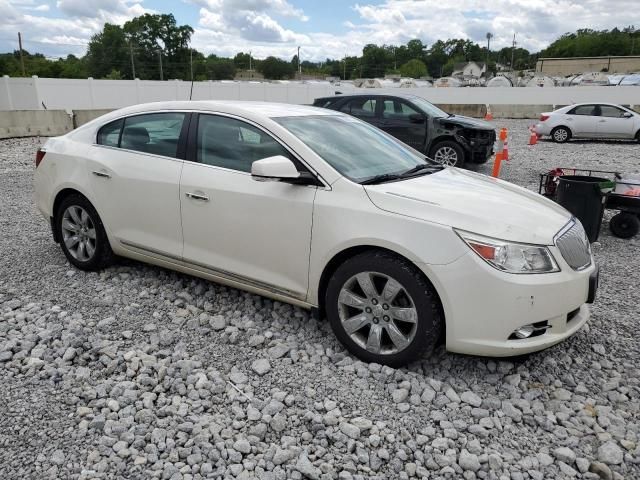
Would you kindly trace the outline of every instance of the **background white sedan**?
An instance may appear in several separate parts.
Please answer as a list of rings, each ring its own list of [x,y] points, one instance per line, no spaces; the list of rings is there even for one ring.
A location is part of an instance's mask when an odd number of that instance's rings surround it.
[[[552,140],[559,143],[563,143],[573,138],[635,139],[640,141],[640,114],[630,109],[620,105],[604,103],[585,103],[576,104],[558,109],[552,112],[546,112],[541,114],[539,123],[534,126],[534,132],[541,136],[551,136]]]

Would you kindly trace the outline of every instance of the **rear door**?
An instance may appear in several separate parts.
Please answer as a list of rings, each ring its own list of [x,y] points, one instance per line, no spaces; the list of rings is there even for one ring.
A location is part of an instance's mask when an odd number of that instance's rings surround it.
[[[597,133],[599,137],[606,138],[633,138],[635,134],[634,127],[634,120],[633,116],[625,117],[626,110],[610,105],[600,105],[600,116],[597,125]]]
[[[408,102],[402,99],[388,97],[383,100],[381,112],[382,118],[382,124],[381,128],[401,141],[419,151],[424,151],[427,131],[427,119],[426,115],[418,110]]]
[[[182,232],[180,224],[179,183],[183,165],[184,149],[189,114],[180,112],[162,112],[137,115],[117,120],[106,125],[98,133],[97,143],[90,148],[87,161],[89,185],[101,218],[109,230],[113,239],[124,247],[179,258],[182,252]]]
[[[351,99],[346,102],[340,107],[339,111],[349,114],[380,128],[383,127],[378,107],[379,97],[374,97],[360,96]]]
[[[597,126],[599,118],[599,109],[598,105],[592,104],[584,104],[575,107],[564,115],[564,119],[567,125],[571,130],[573,137],[595,137],[598,135],[597,130]]]

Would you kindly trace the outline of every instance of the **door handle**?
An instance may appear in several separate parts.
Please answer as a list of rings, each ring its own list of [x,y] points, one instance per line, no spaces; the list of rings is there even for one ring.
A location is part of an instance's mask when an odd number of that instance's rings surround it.
[[[604,123],[607,121],[603,119],[604,120],[599,120],[599,123]]]
[[[92,171],[92,173],[96,176],[109,179],[110,177],[111,179],[111,175],[105,172],[99,171]]]
[[[209,201],[209,197],[205,195],[196,194],[194,193],[188,192],[184,194],[189,198],[196,200],[205,201]]]

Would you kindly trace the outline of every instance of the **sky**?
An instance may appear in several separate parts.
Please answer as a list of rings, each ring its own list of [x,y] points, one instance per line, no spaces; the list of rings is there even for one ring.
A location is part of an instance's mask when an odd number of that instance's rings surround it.
[[[428,45],[439,39],[466,38],[484,45],[487,31],[493,33],[492,50],[510,46],[515,32],[517,45],[536,53],[561,35],[579,28],[606,29],[640,24],[639,0],[363,0],[359,2],[348,0],[0,0],[0,52],[8,52],[18,48],[17,33],[23,34],[23,48],[30,52],[38,52],[53,58],[70,54],[83,55],[91,36],[100,30],[105,22],[120,24],[143,13],[172,13],[179,24],[188,24],[194,27],[191,46],[207,54],[213,53],[222,56],[234,56],[238,51],[251,52],[256,59],[272,55],[288,59],[295,55],[299,45],[302,60],[320,61],[326,58],[341,58],[346,55],[359,55],[367,43],[400,45],[416,37]]]

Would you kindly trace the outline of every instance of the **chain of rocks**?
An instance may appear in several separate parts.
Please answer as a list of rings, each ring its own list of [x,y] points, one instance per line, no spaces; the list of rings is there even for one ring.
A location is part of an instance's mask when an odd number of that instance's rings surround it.
[[[440,349],[432,357],[398,370],[361,362],[344,352],[325,321],[316,321],[301,309],[170,271],[126,260],[100,273],[86,273],[70,268],[33,205],[30,168],[18,163],[0,169],[0,383],[0,470],[1,478],[322,479],[455,478],[476,479],[640,479],[640,349],[636,338],[640,272],[638,241],[613,238],[604,227],[594,253],[602,268],[602,283],[590,323],[574,337],[544,352],[517,359],[502,360],[449,354]],[[575,157],[587,166],[631,171],[638,168],[637,145],[627,143],[526,146],[526,121],[510,121],[512,162],[503,169],[506,178],[533,189],[538,184],[534,174],[555,166],[544,149]],[[22,158],[37,142],[29,139],[0,142],[0,159]]]

